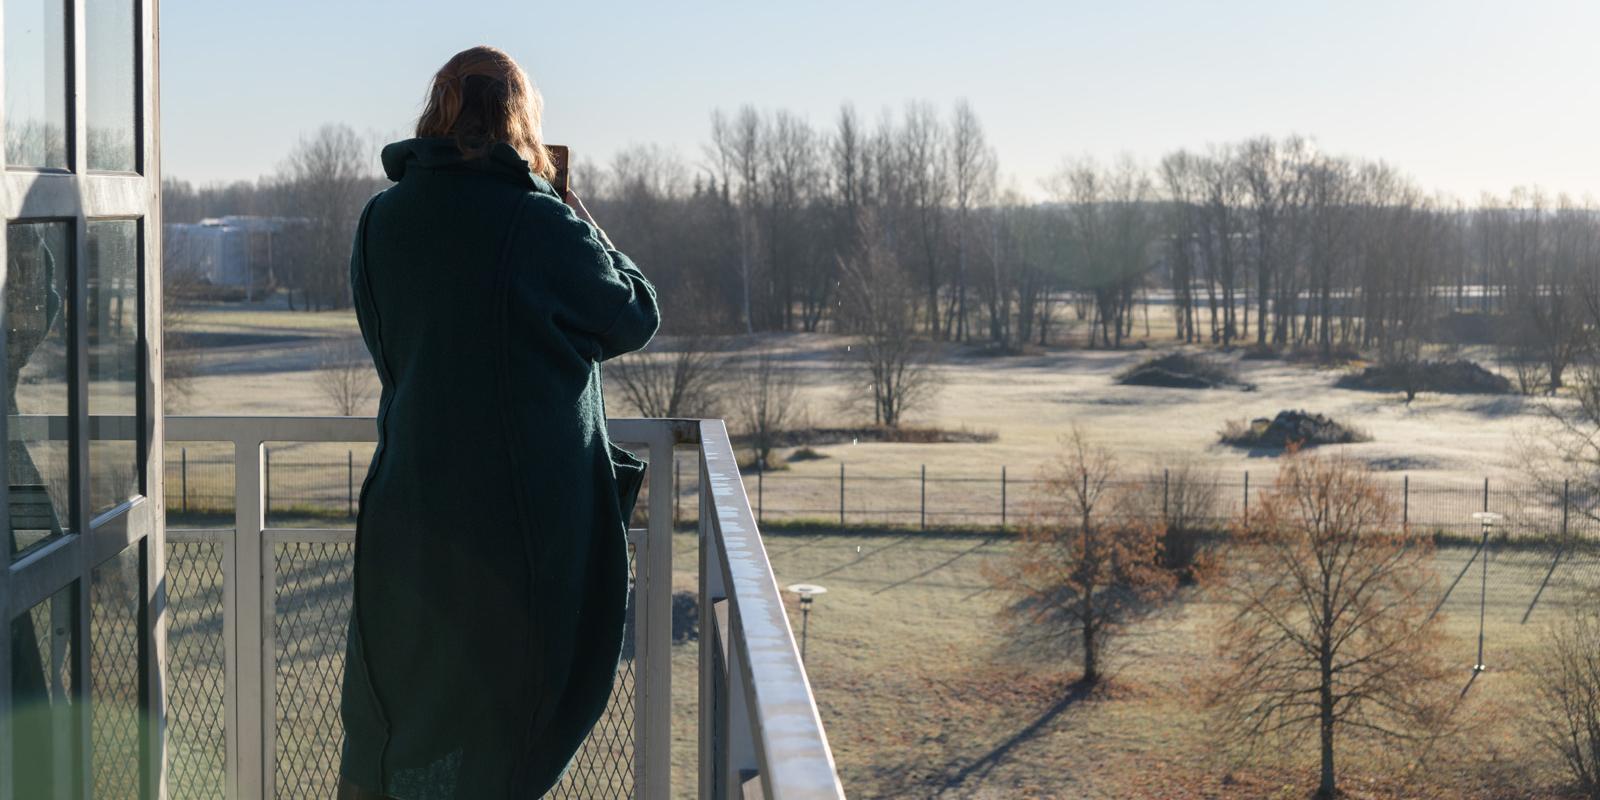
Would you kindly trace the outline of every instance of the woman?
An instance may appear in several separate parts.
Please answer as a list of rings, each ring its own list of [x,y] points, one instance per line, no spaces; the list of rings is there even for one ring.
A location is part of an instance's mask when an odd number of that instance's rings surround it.
[[[361,330],[382,382],[377,449],[361,494],[342,711],[346,731],[340,796],[401,798],[527,798],[540,796],[554,784],[608,701],[619,656],[627,591],[625,528],[642,476],[642,463],[608,442],[599,362],[646,345],[659,323],[653,287],[595,225],[576,197],[555,195],[551,159],[540,138],[541,100],[516,62],[498,49],[479,46],[456,55],[436,75],[414,139],[387,145],[381,157],[392,186],[369,201],[355,239],[350,277]]]

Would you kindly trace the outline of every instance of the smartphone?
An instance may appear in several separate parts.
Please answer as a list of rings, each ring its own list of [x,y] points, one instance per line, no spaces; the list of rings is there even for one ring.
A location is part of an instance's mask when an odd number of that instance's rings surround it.
[[[568,147],[563,145],[545,145],[552,159],[555,170],[555,176],[552,180],[552,184],[559,196],[565,199],[569,190],[570,160],[570,152]]]

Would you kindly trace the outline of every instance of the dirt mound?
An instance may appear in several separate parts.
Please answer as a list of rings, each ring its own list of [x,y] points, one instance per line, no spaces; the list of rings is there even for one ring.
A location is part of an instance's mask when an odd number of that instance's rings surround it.
[[[1359,372],[1343,376],[1335,383],[1338,388],[1381,391],[1431,392],[1457,394],[1506,394],[1511,392],[1511,385],[1508,379],[1467,360],[1429,361],[1369,366]]]
[[[1241,447],[1282,449],[1292,444],[1305,447],[1329,444],[1341,444],[1367,441],[1371,438],[1361,431],[1344,426],[1324,415],[1298,410],[1280,411],[1273,419],[1257,418],[1246,425],[1234,422],[1222,435],[1222,442]]]
[[[1239,388],[1249,390],[1255,387],[1239,380],[1236,373],[1231,365],[1210,358],[1183,353],[1174,353],[1148,360],[1126,370],[1116,376],[1117,382],[1122,385],[1191,389]]]

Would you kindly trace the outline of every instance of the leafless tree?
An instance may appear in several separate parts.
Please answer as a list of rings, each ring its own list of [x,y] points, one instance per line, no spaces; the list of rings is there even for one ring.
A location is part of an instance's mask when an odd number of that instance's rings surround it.
[[[920,263],[925,283],[927,329],[935,339],[941,336],[939,295],[944,279],[941,268],[944,259],[947,206],[950,198],[951,182],[947,134],[934,109],[926,103],[912,103],[907,106],[902,126],[898,130],[895,171],[903,176],[906,206],[912,221],[910,227],[915,236],[914,261]]]
[[[1581,795],[1592,800],[1600,800],[1600,610],[1600,605],[1592,600],[1571,605],[1565,619],[1553,629],[1539,655],[1532,718],[1536,735],[1546,748],[1568,771]]]
[[[708,337],[700,334],[672,338],[657,337],[646,350],[623,356],[607,363],[606,375],[621,391],[623,396],[637,412],[646,417],[673,418],[706,418],[719,416],[722,395],[723,361]]]
[[[182,413],[194,399],[199,354],[194,349],[191,328],[193,324],[193,309],[200,281],[191,268],[187,259],[175,259],[170,262],[163,258],[162,276],[163,290],[161,309],[162,317],[162,384],[164,412],[169,414]]]
[[[915,320],[916,294],[903,269],[891,254],[880,229],[869,216],[860,252],[841,263],[844,322],[855,337],[846,352],[845,364],[855,372],[849,400],[864,401],[871,406],[875,424],[897,428],[905,415],[931,399],[937,387],[937,377],[930,364],[927,344],[917,337]]]
[[[1152,205],[1153,186],[1147,175],[1129,158],[1122,158],[1111,168],[1102,168],[1090,160],[1065,165],[1046,185],[1058,201],[1067,204],[1069,229],[1075,255],[1074,282],[1093,297],[1094,319],[1091,323],[1090,342],[1093,346],[1097,330],[1101,345],[1118,348],[1131,328],[1134,299],[1153,265],[1152,248],[1157,233]]]
[[[1314,735],[1320,751],[1319,798],[1334,798],[1338,791],[1336,756],[1340,742],[1351,736],[1374,736],[1393,742],[1417,741],[1437,729],[1443,717],[1441,685],[1445,672],[1437,651],[1441,636],[1440,620],[1429,613],[1437,591],[1431,566],[1432,542],[1396,526],[1393,505],[1365,468],[1347,459],[1293,454],[1281,468],[1276,481],[1253,505],[1250,519],[1237,530],[1220,589],[1228,611],[1217,633],[1217,649],[1227,665],[1206,698],[1219,712],[1224,732],[1236,742],[1251,745],[1270,738],[1297,744]]]
[[[749,439],[758,464],[769,465],[771,452],[777,445],[779,437],[801,412],[797,375],[794,370],[784,367],[777,356],[771,350],[763,350],[757,354],[754,365],[745,369],[741,389],[732,395],[736,418]]]
[[[950,175],[955,215],[955,276],[954,297],[947,310],[945,327],[948,332],[954,322],[953,339],[964,341],[969,337],[967,305],[969,252],[973,223],[972,217],[975,206],[989,203],[995,189],[996,161],[992,150],[987,144],[981,122],[970,104],[965,99],[956,103],[949,130]],[[993,266],[997,272],[1000,266],[996,259]]]
[[[356,341],[327,342],[321,348],[319,369],[315,379],[318,390],[328,402],[337,416],[353,416],[365,413],[378,393],[378,382],[374,367],[364,346]]]
[[[289,281],[291,289],[299,287],[305,310],[348,307],[350,300],[348,277],[352,236],[365,201],[377,190],[376,161],[367,143],[346,125],[325,125],[309,136],[301,139],[290,153],[277,177],[283,215],[308,220],[294,241],[284,243],[293,248]]]

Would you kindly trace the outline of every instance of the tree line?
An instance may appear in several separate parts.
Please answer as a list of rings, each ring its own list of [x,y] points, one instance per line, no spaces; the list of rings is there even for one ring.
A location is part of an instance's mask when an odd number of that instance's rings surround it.
[[[602,164],[578,158],[574,184],[616,242],[647,268],[668,306],[696,311],[668,317],[669,332],[856,331],[866,322],[851,307],[900,305],[919,339],[988,343],[1003,349],[1060,341],[1068,320],[1078,320],[1091,347],[1118,347],[1137,333],[1188,342],[1313,350],[1325,358],[1353,348],[1402,359],[1432,336],[1476,337],[1501,346],[1539,388],[1559,389],[1570,367],[1589,352],[1600,315],[1600,207],[1528,188],[1467,203],[1427,192],[1390,164],[1324,153],[1310,139],[1261,137],[1168,154],[1152,166],[1132,160],[1070,159],[1043,181],[1041,200],[999,180],[999,159],[973,106],[961,100],[947,112],[921,101],[868,122],[848,104],[824,127],[788,110],[714,112],[701,154],[692,163],[657,145],[630,146]],[[350,234],[364,199],[385,184],[377,169],[376,146],[342,125],[327,125],[297,143],[277,172],[258,181],[200,188],[167,180],[163,204],[169,223],[236,212],[306,219],[291,265],[273,278],[304,309],[347,306],[346,265]],[[895,274],[895,299],[864,303],[850,295],[851,276]]]

